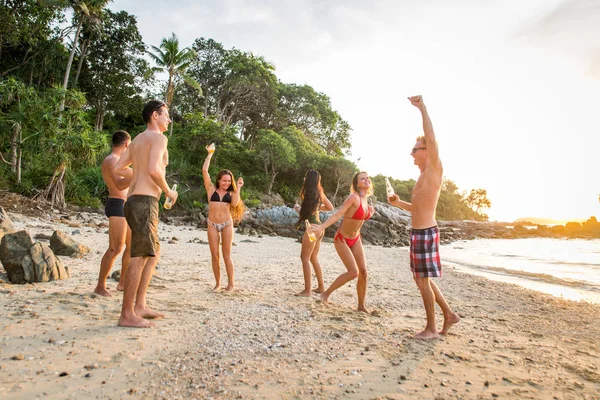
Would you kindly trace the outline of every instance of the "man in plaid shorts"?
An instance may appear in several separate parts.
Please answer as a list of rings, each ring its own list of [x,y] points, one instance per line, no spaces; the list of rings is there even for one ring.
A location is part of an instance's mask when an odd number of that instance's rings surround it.
[[[452,311],[438,287],[430,278],[435,277],[441,277],[441,265],[439,253],[439,231],[435,218],[435,211],[439,197],[442,183],[443,169],[439,156],[438,147],[430,118],[421,95],[409,97],[411,104],[420,110],[423,121],[424,136],[418,137],[411,153],[415,163],[419,168],[421,173],[412,191],[412,198],[411,203],[402,201],[396,194],[388,197],[388,202],[393,205],[404,209],[412,213],[412,222],[410,252],[410,265],[413,276],[421,294],[426,312],[427,322],[425,329],[415,335],[416,339],[428,340],[438,338],[440,334],[446,334],[453,325],[460,321],[460,317]],[[438,333],[436,328],[434,304],[437,302],[443,312],[444,322],[442,330]]]

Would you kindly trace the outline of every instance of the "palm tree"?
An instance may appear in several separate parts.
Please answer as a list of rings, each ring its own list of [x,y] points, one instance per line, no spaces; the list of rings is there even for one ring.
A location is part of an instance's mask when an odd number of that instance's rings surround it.
[[[196,57],[196,53],[192,50],[188,48],[179,49],[179,40],[173,32],[171,38],[163,38],[159,47],[151,46],[154,51],[148,53],[154,60],[157,65],[156,71],[169,73],[168,83],[165,94],[165,102],[169,108],[173,101],[175,86],[174,80],[178,77],[182,78],[184,82],[198,91],[199,95],[202,95],[202,90],[199,83],[190,76],[185,73],[187,69]],[[171,123],[171,134],[173,125]]]

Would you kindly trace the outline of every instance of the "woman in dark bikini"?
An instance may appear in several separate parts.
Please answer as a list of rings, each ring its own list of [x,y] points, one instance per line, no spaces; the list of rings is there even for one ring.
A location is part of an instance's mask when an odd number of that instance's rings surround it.
[[[367,197],[373,193],[372,184],[366,172],[359,172],[353,177],[351,192],[339,210],[333,214],[321,225],[315,226],[312,230],[318,236],[328,227],[332,225],[342,217],[344,217],[335,235],[334,245],[339,256],[347,269],[346,273],[339,275],[327,290],[321,294],[321,300],[324,304],[328,304],[328,300],[333,291],[339,288],[351,280],[357,278],[358,310],[368,313],[365,303],[367,284],[367,276],[366,261],[360,235],[360,230],[365,221],[373,215],[373,207],[369,207],[367,203]]]
[[[321,183],[321,177],[318,171],[314,170],[310,170],[306,173],[300,195],[303,205],[294,207],[299,214],[299,218],[296,227],[297,229],[304,225],[307,219],[312,226],[321,224],[319,214],[320,210],[329,211],[333,210],[333,206],[324,193]],[[318,288],[313,292],[322,293],[324,289],[322,270],[318,260],[318,254],[323,234],[316,236],[316,240],[312,242],[309,239],[308,232],[305,232],[302,239],[301,258],[302,263],[305,287],[303,291],[297,294],[297,296],[311,296],[312,274],[310,264],[312,263],[318,283]]]
[[[208,170],[214,150],[211,146],[207,146],[208,155],[204,162],[202,170],[204,182],[209,202],[209,212],[207,220],[207,232],[212,261],[212,266],[216,284],[213,290],[217,291],[221,289],[219,250],[219,244],[222,243],[222,251],[228,279],[227,291],[234,291],[234,267],[231,257],[231,251],[234,233],[233,228],[233,222],[241,219],[244,210],[244,206],[240,196],[240,191],[244,183],[242,177],[238,178],[237,187],[232,173],[228,170],[222,170],[217,174],[216,187],[212,183]]]

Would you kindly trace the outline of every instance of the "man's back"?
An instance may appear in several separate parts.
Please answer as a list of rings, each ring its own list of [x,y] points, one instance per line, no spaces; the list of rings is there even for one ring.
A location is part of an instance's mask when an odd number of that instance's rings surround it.
[[[113,154],[109,154],[104,160],[101,167],[102,175],[104,182],[106,183],[110,198],[117,198],[126,199],[127,195],[127,188],[123,189],[119,189],[116,180],[119,179],[123,179],[125,178],[116,175],[114,170],[119,158]]]
[[[128,196],[137,195],[147,195],[159,198],[161,194],[161,190],[152,178],[152,174],[157,169],[161,171],[164,177],[165,168],[168,162],[168,156],[165,150],[167,139],[163,134],[146,130],[137,136],[130,144],[128,149],[133,171],[133,177]],[[158,165],[150,165],[151,153],[159,152],[163,158],[158,160]]]

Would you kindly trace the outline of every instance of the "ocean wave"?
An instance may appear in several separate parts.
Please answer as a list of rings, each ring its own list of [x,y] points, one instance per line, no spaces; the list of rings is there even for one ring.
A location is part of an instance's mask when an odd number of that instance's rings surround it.
[[[469,263],[464,261],[446,260],[446,263],[453,264],[482,272],[492,273],[497,275],[512,276],[561,286],[586,290],[600,293],[600,286],[592,285],[589,282],[571,279],[559,278],[549,274],[529,272],[505,268],[500,267],[484,266]]]

